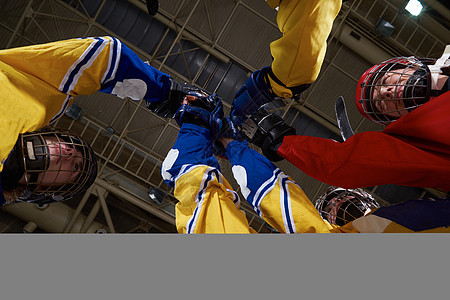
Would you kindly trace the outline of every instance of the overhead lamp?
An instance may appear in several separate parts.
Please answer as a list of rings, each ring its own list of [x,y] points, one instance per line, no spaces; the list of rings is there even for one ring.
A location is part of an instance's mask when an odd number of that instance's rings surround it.
[[[165,198],[167,194],[167,192],[163,191],[162,190],[155,187],[151,187],[148,191],[148,194],[151,200],[152,200],[159,205],[161,205]]]
[[[423,6],[420,1],[416,0],[409,0],[408,4],[406,5],[405,9],[409,12],[414,16],[418,16],[422,10]]]
[[[106,128],[106,132],[107,130],[110,134],[114,134],[115,133],[115,129],[110,126],[107,126]]]
[[[80,120],[82,117],[84,113],[84,109],[80,106],[75,103],[74,103],[66,110],[65,114],[71,118],[75,120]]]
[[[392,24],[385,20],[381,18],[376,22],[375,29],[377,33],[384,37],[390,37],[394,31],[395,30],[395,26],[392,25]]]

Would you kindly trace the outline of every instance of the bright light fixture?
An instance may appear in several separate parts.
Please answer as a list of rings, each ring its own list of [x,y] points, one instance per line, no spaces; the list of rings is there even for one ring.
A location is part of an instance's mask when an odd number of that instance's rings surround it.
[[[417,0],[410,0],[406,6],[405,9],[411,13],[411,14],[415,16],[419,15],[423,7],[421,3]]]

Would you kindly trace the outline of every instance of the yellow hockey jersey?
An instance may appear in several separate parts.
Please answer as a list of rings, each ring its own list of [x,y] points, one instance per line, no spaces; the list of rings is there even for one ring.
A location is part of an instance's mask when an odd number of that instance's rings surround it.
[[[47,125],[60,117],[72,102],[74,96],[92,94],[98,91],[114,94],[122,98],[129,97],[135,100],[144,99],[151,102],[164,100],[170,88],[169,76],[144,63],[136,54],[118,40],[112,37],[98,37],[92,38],[71,39],[52,43],[0,50],[0,85],[2,89],[0,100],[0,171],[3,169],[3,164],[14,145],[20,133],[34,131]]]
[[[413,200],[382,208],[343,226],[339,227],[323,220],[300,186],[259,153],[249,148],[247,142],[234,141],[229,143],[226,149],[226,155],[232,166],[233,175],[240,187],[243,196],[258,214],[280,233],[330,233],[383,232],[450,232],[450,199]],[[176,143],[167,156],[162,167],[162,175],[167,184],[175,188],[174,195],[179,201],[176,206],[176,225],[180,233],[255,233],[249,226],[243,211],[239,210],[240,199],[220,172],[219,164],[213,155],[208,129],[186,123],[181,127]]]

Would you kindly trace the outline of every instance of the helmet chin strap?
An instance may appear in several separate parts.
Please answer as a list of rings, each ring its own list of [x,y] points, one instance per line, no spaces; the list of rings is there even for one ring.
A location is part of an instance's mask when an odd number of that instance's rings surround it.
[[[428,66],[430,70],[431,74],[431,86],[432,90],[441,90],[446,80],[439,80],[439,75],[442,74],[441,68],[450,66],[450,45],[447,45],[442,56],[438,59],[434,65],[430,65]]]

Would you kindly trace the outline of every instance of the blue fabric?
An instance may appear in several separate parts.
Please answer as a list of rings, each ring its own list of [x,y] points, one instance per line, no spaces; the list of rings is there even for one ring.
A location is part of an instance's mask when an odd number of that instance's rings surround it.
[[[387,207],[382,207],[375,211],[373,214],[387,219],[414,231],[421,231],[441,227],[450,226],[450,199],[421,199],[417,200],[411,200]]]
[[[117,64],[116,60],[119,60],[119,65],[114,78],[108,81],[108,77],[105,78],[105,82],[99,92],[107,93],[111,93],[117,82],[122,82],[126,79],[139,79],[144,81],[147,85],[147,91],[144,97],[145,100],[149,102],[161,102],[165,100],[170,90],[170,86],[169,75],[164,73],[145,63],[129,48],[118,40],[114,38],[114,43],[118,45],[113,45],[113,50],[120,44],[120,56],[115,59],[114,55],[112,65]],[[111,72],[106,75],[111,77]],[[115,67],[111,67],[111,71]]]
[[[245,122],[248,117],[253,114],[263,105],[273,100],[273,97],[270,92],[265,82],[264,78],[264,74],[268,71],[269,67],[266,67],[262,69],[255,71],[247,80],[242,88],[237,92],[233,101],[232,107],[230,112],[230,116],[233,122],[238,126]]]
[[[173,179],[181,174],[182,168],[186,169],[193,166],[200,165],[205,165],[213,167],[220,171],[220,167],[218,162],[213,153],[212,143],[211,143],[209,130],[200,126],[188,123],[184,123],[181,127],[176,142],[172,149],[180,151],[175,161],[170,169],[165,171],[170,173],[172,180],[164,180],[169,186],[174,187]]]
[[[226,156],[232,165],[233,166],[241,166],[245,169],[247,177],[247,186],[250,191],[250,193],[246,200],[255,208],[259,207],[259,203],[262,199],[265,190],[274,185],[281,173],[281,172],[273,163],[264,156],[254,150],[249,148],[247,141],[241,141],[241,142],[234,140],[227,145],[226,150]],[[260,190],[259,196],[255,198],[257,190]]]
[[[210,131],[210,139],[215,140],[217,137],[222,126],[222,120],[224,116],[223,107],[221,99],[217,97],[217,94],[213,94],[206,97],[200,96],[205,99],[196,101],[205,101],[211,103],[213,106],[216,101],[215,107],[210,111],[206,109],[193,105],[189,104],[182,104],[175,114],[173,118],[176,120],[177,124],[181,127],[183,123],[183,118],[185,114],[190,114],[199,117],[204,123],[209,125]]]

